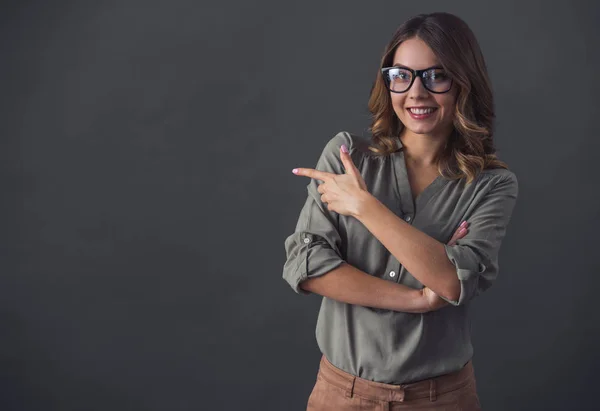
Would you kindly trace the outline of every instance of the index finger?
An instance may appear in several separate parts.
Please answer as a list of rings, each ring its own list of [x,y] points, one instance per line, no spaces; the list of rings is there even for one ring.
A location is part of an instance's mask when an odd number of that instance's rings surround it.
[[[328,181],[329,180],[335,176],[335,174],[308,168],[296,168],[298,169],[294,169],[296,175],[300,175],[324,181]]]

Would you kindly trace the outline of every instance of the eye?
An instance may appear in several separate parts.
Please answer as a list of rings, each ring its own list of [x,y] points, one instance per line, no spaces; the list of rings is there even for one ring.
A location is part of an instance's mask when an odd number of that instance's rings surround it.
[[[443,81],[447,79],[448,77],[445,71],[440,69],[433,69],[423,73],[424,77],[433,81]]]
[[[389,74],[388,74],[391,81],[410,81],[411,77],[411,73],[407,70],[399,68],[394,68],[389,70]]]

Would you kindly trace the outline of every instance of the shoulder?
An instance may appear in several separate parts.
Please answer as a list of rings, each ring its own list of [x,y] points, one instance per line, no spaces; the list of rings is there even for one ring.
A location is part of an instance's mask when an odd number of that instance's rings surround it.
[[[369,143],[367,139],[352,133],[345,131],[341,131],[337,133],[327,141],[323,149],[316,168],[326,171],[335,172],[339,174],[344,172],[340,156],[340,147],[345,144],[349,151],[352,158],[357,166],[369,152],[368,147]]]
[[[493,169],[486,169],[481,172],[482,177],[486,178],[486,184],[496,191],[500,191],[516,196],[518,195],[518,180],[516,174],[511,170],[500,168]]]
[[[367,139],[347,131],[341,131],[336,134],[326,143],[324,152],[325,151],[338,154],[337,153],[342,144],[346,144],[350,152],[357,151],[362,152],[367,148],[368,144]]]
[[[369,139],[347,131],[340,131],[331,138],[326,144],[322,153],[327,156],[335,156],[339,158],[339,152],[341,145],[345,144],[347,146],[352,157],[359,158],[363,158],[366,156],[373,155],[371,151],[368,148],[370,144]]]

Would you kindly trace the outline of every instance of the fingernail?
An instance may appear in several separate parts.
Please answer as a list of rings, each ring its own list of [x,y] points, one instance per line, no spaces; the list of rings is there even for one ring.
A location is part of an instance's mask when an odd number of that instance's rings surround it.
[[[464,221],[460,224],[461,228],[463,226],[465,226],[466,222],[466,220]]]
[[[348,150],[345,144],[344,144],[341,146],[342,152],[347,153],[348,153]]]
[[[466,230],[467,229],[463,228],[459,230],[459,234],[461,234],[465,232]]]
[[[295,168],[291,171],[295,174],[297,174],[298,173],[298,169],[296,168]]]

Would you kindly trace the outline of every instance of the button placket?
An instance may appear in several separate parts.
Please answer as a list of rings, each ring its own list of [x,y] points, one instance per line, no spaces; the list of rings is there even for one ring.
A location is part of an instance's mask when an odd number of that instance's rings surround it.
[[[404,217],[405,221],[412,224],[414,220],[416,212],[422,210],[433,196],[436,194],[451,180],[439,175],[413,199],[413,196],[409,180],[404,150],[400,150],[403,146],[399,138],[394,139],[398,150],[393,156],[393,163],[396,182],[397,192],[399,196],[400,206],[403,214],[408,215]],[[408,216],[409,220],[406,219]]]

